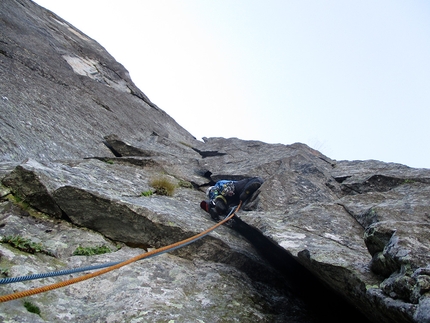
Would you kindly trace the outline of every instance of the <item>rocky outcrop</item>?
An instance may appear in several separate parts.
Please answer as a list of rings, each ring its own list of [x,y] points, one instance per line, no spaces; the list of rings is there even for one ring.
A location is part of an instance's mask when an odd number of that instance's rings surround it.
[[[31,297],[29,301],[41,309],[40,315],[28,312],[20,299],[0,304],[0,316],[4,321],[35,322],[237,322],[346,322],[430,322],[430,170],[376,161],[336,161],[302,144],[282,145],[228,138],[204,138],[203,142],[194,138],[136,88],[125,69],[94,41],[54,14],[27,0],[7,0],[0,3],[0,82],[0,140],[0,237],[11,236],[22,237],[43,245],[45,253],[28,254],[6,243],[0,243],[0,272],[11,277],[123,260],[192,236],[214,225],[208,215],[198,207],[206,187],[221,179],[239,179],[249,176],[260,176],[265,180],[256,198],[243,207],[234,223],[221,227],[194,243],[170,253],[137,262],[94,279]],[[2,294],[50,284],[60,278],[51,278],[1,285]],[[152,191],[151,180],[160,176],[177,186],[172,196],[144,194]],[[106,246],[111,253],[95,256],[76,256],[73,251],[80,247]]]
[[[103,138],[108,135],[115,129],[115,133],[128,141],[142,141],[150,139],[152,135],[158,136],[186,144],[194,139],[191,135],[148,99],[134,84],[125,68],[120,64],[96,42],[53,13],[47,11],[30,1],[12,1],[8,0],[1,3],[0,38],[0,72],[2,76],[0,95],[2,130],[0,150],[2,160],[21,160],[27,158],[43,159],[78,158],[93,156],[114,156],[105,144]]]
[[[272,239],[295,256],[299,262],[357,306],[372,314],[374,321],[412,322],[429,320],[428,314],[429,278],[426,274],[429,267],[430,212],[429,195],[429,183],[430,169],[413,169],[403,165],[373,161],[346,161],[336,162],[301,144],[295,144],[290,146],[270,145],[258,142],[246,142],[234,139],[212,138],[206,140],[207,150],[222,152],[226,155],[203,159],[201,164],[212,171],[212,177],[221,178],[243,173],[251,175],[258,174],[265,176],[266,180],[262,187],[257,212],[244,213],[242,220],[257,228],[266,236]]]

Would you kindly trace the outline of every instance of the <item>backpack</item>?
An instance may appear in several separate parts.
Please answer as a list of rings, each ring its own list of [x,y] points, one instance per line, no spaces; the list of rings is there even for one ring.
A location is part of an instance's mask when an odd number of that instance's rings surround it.
[[[220,195],[225,196],[233,196],[235,187],[234,188],[234,183],[233,181],[225,180],[221,180],[216,183],[210,190],[208,194],[208,197],[212,200],[213,200],[218,196]]]

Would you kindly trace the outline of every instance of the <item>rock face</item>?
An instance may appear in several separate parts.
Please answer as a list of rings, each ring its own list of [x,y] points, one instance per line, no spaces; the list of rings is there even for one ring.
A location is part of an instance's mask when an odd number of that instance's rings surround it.
[[[261,176],[265,181],[256,198],[243,207],[233,225],[222,226],[196,242],[178,250],[132,264],[90,280],[26,298],[0,303],[0,316],[4,321],[17,322],[322,322],[430,322],[430,170],[376,161],[335,161],[302,144],[285,145],[223,138],[204,138],[204,142],[198,141],[153,103],[133,84],[126,70],[99,45],[56,15],[27,0],[5,0],[0,3],[0,180],[0,236],[22,237],[41,244],[45,252],[31,253],[21,251],[5,242],[0,243],[0,273],[13,277],[125,260],[151,249],[174,243],[203,231],[214,224],[199,207],[206,187],[221,179],[239,179],[249,176]],[[1,295],[46,285],[71,276],[55,277],[1,285]],[[173,195],[144,194],[154,189],[150,182],[155,178],[164,178],[177,186]],[[112,252],[93,256],[74,256],[76,248],[106,246]],[[25,300],[39,307],[40,315],[31,313],[23,305]]]
[[[1,10],[0,72],[2,76],[1,91],[1,108],[2,132],[0,150],[3,159],[21,160],[25,158],[45,159],[72,158],[82,158],[92,156],[107,156],[112,155],[103,142],[103,137],[111,133],[111,129],[115,129],[117,135],[128,140],[142,141],[151,139],[151,135],[185,143],[192,141],[193,137],[164,112],[151,102],[132,82],[127,71],[97,43],[54,14],[45,10],[30,1],[2,1]]]

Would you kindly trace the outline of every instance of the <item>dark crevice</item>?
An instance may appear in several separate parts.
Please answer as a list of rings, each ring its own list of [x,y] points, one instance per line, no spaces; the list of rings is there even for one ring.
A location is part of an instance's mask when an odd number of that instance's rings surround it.
[[[110,134],[112,135],[105,136],[103,141],[106,146],[113,152],[116,157],[125,157],[123,156],[132,157],[152,157],[158,155],[158,153],[154,151],[146,150],[135,147],[128,144],[123,141],[115,134]]]
[[[128,84],[127,87],[129,90],[131,95],[135,96],[140,99],[147,103],[148,105],[152,105],[149,103],[148,103],[144,96],[142,96],[142,93],[135,91],[132,87],[131,88]]]
[[[103,141],[103,142],[109,150],[113,153],[115,157],[122,157],[122,155],[113,148],[107,141]]]
[[[280,273],[285,279],[292,292],[304,301],[315,318],[315,322],[324,322],[328,321],[337,323],[350,322],[358,322],[365,323],[370,322],[360,311],[347,301],[340,295],[316,277],[307,269],[294,259],[292,255],[278,244],[269,238],[263,235],[261,231],[249,225],[236,216],[232,228],[248,240],[264,259]]]
[[[157,162],[150,158],[142,157],[144,158],[123,157],[100,157],[94,156],[92,157],[86,157],[83,159],[94,159],[99,160],[103,162],[112,164],[115,163],[141,167],[151,167],[160,166]]]
[[[0,49],[0,55],[7,56],[5,57],[12,58],[10,54],[4,50]]]
[[[335,182],[341,183],[345,181],[347,179],[351,177],[352,176],[343,176],[339,177],[335,177],[333,178],[337,181]]]
[[[341,189],[344,193],[348,195],[357,194],[361,194],[362,192],[358,189],[354,187],[351,185],[343,185],[342,184]]]
[[[153,248],[154,247],[148,244],[132,242],[125,242],[126,245],[131,248],[136,248],[145,249],[143,250],[148,251],[148,249]]]
[[[335,203],[340,206],[341,206],[348,215],[352,218],[364,229],[366,229],[368,225],[361,223],[355,214],[347,208],[344,204],[340,203]]]
[[[95,99],[92,100],[98,105],[110,112],[112,112],[111,108],[105,104],[102,103]]]
[[[203,177],[210,179],[211,179],[212,172],[208,171],[206,171],[203,175]]]
[[[405,180],[401,178],[391,177],[392,176],[378,175],[373,175],[367,180],[363,183],[363,188],[362,186],[361,191],[365,192],[370,191],[374,191],[383,192],[388,191],[404,183]]]
[[[222,156],[226,155],[226,153],[222,153],[217,151],[202,151],[196,148],[193,147],[191,148],[202,156],[202,158],[211,157]]]
[[[341,188],[345,193],[350,194],[356,193],[361,194],[371,192],[386,192],[400,185],[405,183],[405,179],[388,176],[382,175],[373,175],[364,181],[354,182],[347,184],[342,184]]]
[[[136,91],[134,86],[127,85],[127,87],[129,90],[131,95],[132,95],[138,98],[143,101],[151,107],[158,111],[163,112],[165,112],[158,107],[158,106],[151,102],[149,98],[142,92],[138,89]]]
[[[318,158],[327,163],[333,168],[335,167],[335,163],[333,163],[330,161],[329,161],[326,159],[322,157],[320,157]]]
[[[67,222],[72,223],[71,219],[69,217],[66,212],[64,212],[58,204],[57,204],[59,208],[61,211],[61,219]]]

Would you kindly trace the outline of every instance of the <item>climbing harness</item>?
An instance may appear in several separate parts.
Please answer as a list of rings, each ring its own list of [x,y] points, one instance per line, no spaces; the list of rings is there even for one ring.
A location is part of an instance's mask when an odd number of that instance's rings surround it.
[[[232,208],[231,212],[221,221],[210,228],[198,234],[191,237],[167,246],[162,247],[136,256],[124,261],[102,265],[72,269],[70,271],[78,272],[104,268],[95,272],[87,274],[64,281],[28,290],[0,296],[0,303],[9,301],[45,292],[63,287],[92,278],[96,277],[127,265],[142,259],[149,258],[184,247],[202,238],[220,226],[233,218],[236,212],[240,209],[242,202],[235,208]],[[17,281],[19,281],[57,276],[68,274],[68,270],[63,270],[61,274],[57,272],[35,275],[32,276],[36,276],[43,275],[43,277],[27,278],[31,276],[16,277]]]
[[[235,191],[234,181],[224,180],[220,180],[213,186],[209,188],[207,192],[207,196],[212,200],[213,200],[220,196],[224,197],[225,196],[233,196]]]

